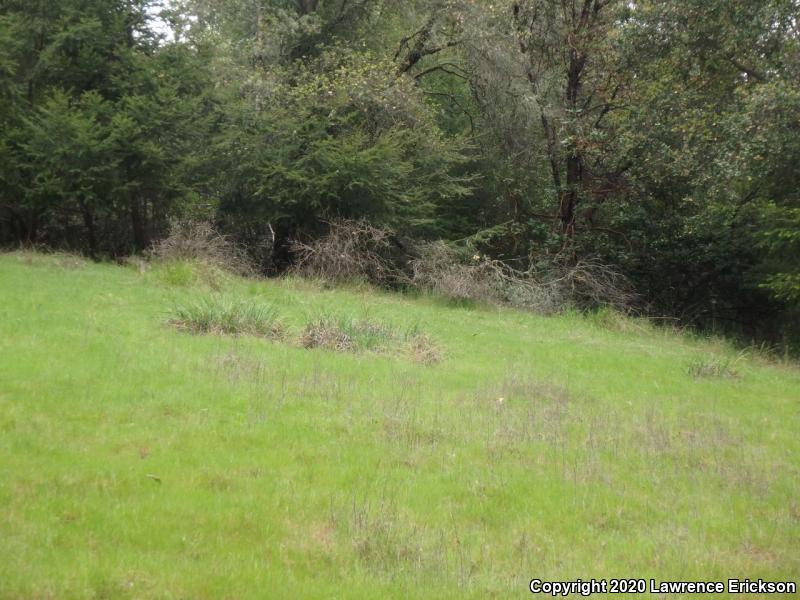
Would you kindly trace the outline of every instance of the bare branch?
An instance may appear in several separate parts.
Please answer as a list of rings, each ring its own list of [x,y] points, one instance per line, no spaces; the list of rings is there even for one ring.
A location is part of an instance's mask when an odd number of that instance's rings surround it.
[[[431,72],[440,71],[456,76],[466,81],[469,80],[468,76],[462,73],[457,72],[449,69],[463,70],[459,66],[453,63],[447,62],[433,66],[414,75],[414,78],[418,80]]]
[[[454,104],[466,115],[470,123],[471,133],[474,137],[475,131],[474,122],[472,114],[459,102],[455,95],[442,92],[426,91],[425,94],[427,95],[444,97],[450,100]]]
[[[738,69],[743,72],[749,77],[763,83],[767,80],[766,74],[754,68],[746,66],[731,53],[725,55],[725,58]]]

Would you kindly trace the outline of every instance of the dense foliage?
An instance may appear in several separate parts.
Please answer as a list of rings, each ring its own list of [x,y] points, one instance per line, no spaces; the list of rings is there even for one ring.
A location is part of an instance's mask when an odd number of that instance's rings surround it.
[[[9,244],[34,243],[79,249],[93,256],[117,256],[143,251],[164,234],[172,217],[210,219],[246,245],[265,273],[292,263],[292,240],[321,234],[331,218],[356,218],[391,227],[405,237],[450,240],[523,269],[547,261],[600,260],[629,277],[648,312],[780,343],[800,334],[800,7],[798,0],[469,0],[177,0],[166,4],[145,0],[5,0],[0,9],[0,241]]]

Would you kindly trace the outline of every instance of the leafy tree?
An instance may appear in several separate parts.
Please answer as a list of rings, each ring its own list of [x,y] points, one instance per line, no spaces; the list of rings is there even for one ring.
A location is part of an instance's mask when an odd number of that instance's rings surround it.
[[[281,243],[293,236],[319,231],[321,219],[336,217],[365,217],[420,236],[437,230],[436,207],[468,194],[470,176],[460,170],[465,160],[466,143],[459,134],[449,135],[440,128],[428,103],[412,77],[403,75],[387,52],[376,52],[348,36],[348,31],[371,19],[378,2],[293,4],[282,2],[257,3],[251,12],[228,12],[202,2],[193,3],[196,17],[192,35],[201,40],[227,36],[229,48],[245,49],[216,57],[220,64],[236,65],[226,71],[233,92],[223,98],[225,120],[215,144],[214,169],[220,176],[205,192],[220,201],[219,219],[240,233],[258,223],[275,228]]]
[[[15,41],[0,54],[0,68],[13,75],[3,88],[0,104],[4,133],[0,142],[0,159],[2,184],[0,221],[15,239],[81,247],[94,256],[101,252],[117,254],[135,249],[144,250],[154,230],[191,195],[181,181],[191,163],[209,108],[205,100],[210,82],[203,76],[197,50],[182,46],[158,46],[156,36],[148,27],[148,3],[144,1],[66,0],[53,5],[49,2],[7,2],[0,20],[0,39]]]
[[[624,133],[618,149],[631,164],[628,174],[629,194],[617,198],[609,218],[611,228],[627,232],[627,245],[609,244],[609,256],[627,268],[659,313],[679,314],[691,322],[711,324],[722,322],[744,327],[751,333],[762,333],[765,322],[781,323],[782,300],[764,295],[770,271],[778,266],[767,254],[762,233],[774,224],[791,221],[773,214],[797,205],[796,185],[798,148],[795,133],[798,129],[796,106],[797,62],[796,3],[779,0],[758,3],[681,0],[672,2],[638,2],[623,30],[622,42],[633,74],[629,88],[630,109],[612,115]],[[782,261],[783,267],[797,269],[796,261]]]

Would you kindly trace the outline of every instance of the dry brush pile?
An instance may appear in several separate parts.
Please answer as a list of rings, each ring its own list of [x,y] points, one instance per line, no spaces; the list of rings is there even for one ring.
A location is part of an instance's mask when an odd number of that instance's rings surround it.
[[[395,282],[400,274],[396,266],[396,258],[392,257],[394,236],[392,231],[374,226],[362,221],[334,220],[328,222],[329,228],[327,235],[308,241],[293,240],[292,246],[295,262],[293,271],[303,276],[316,278],[335,283],[363,281],[378,285],[385,285]]]
[[[625,278],[595,258],[572,260],[558,256],[529,262],[530,266],[523,271],[468,247],[458,247],[443,241],[415,242],[400,239],[392,230],[375,226],[365,222],[339,219],[328,221],[328,232],[317,239],[291,242],[294,264],[291,271],[299,275],[337,284],[363,282],[386,288],[424,291],[455,301],[510,306],[542,314],[552,314],[571,309],[588,309],[608,307],[621,312],[629,312],[637,300]],[[191,221],[183,223],[173,222],[169,236],[152,246],[150,257],[161,261],[192,260],[219,270],[247,276],[253,276],[257,271],[244,249],[217,232],[211,223]]]
[[[610,307],[626,313],[633,305],[636,299],[627,281],[610,267],[595,259],[568,260],[556,257],[534,265],[525,271],[518,270],[501,261],[490,258],[468,248],[459,248],[442,241],[418,243],[401,242],[391,230],[355,221],[338,220],[329,222],[329,231],[325,236],[309,242],[295,242],[293,246],[296,258],[295,272],[334,283],[365,281],[384,287],[402,287],[430,292],[452,300],[512,306],[543,314],[553,314],[569,308],[585,308]]]

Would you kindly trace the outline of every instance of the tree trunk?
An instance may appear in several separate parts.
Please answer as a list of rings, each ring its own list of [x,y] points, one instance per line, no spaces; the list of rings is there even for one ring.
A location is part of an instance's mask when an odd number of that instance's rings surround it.
[[[541,121],[545,137],[548,156],[551,169],[551,173],[555,190],[556,198],[560,206],[563,201],[563,193],[556,136],[554,130],[542,109],[541,116]]]
[[[87,238],[89,245],[89,254],[92,259],[97,258],[97,243],[94,218],[93,214],[87,205],[84,201],[80,201],[79,203],[84,223],[87,233]]]
[[[566,160],[566,185],[560,199],[559,216],[561,227],[561,232],[569,238],[574,232],[576,208],[579,191],[583,182],[583,174],[582,157],[573,139]],[[578,100],[581,84],[581,76],[586,60],[585,54],[573,48],[570,52],[570,62],[567,74],[566,99],[566,108],[572,119],[576,118],[578,106]]]
[[[562,195],[559,210],[559,217],[562,233],[569,237],[574,233],[575,218],[578,195],[578,191],[582,183],[582,168],[580,156],[574,151],[566,160],[566,188]]]
[[[32,244],[37,241],[38,233],[38,214],[32,210],[24,221],[25,233],[25,240],[26,244]]]
[[[135,199],[131,199],[130,204],[130,212],[133,238],[135,249],[139,252],[143,251],[146,249],[148,241],[145,229],[144,222],[141,211],[141,207],[139,201]]]
[[[315,11],[318,4],[318,0],[298,0],[299,7],[302,14],[309,14]]]

